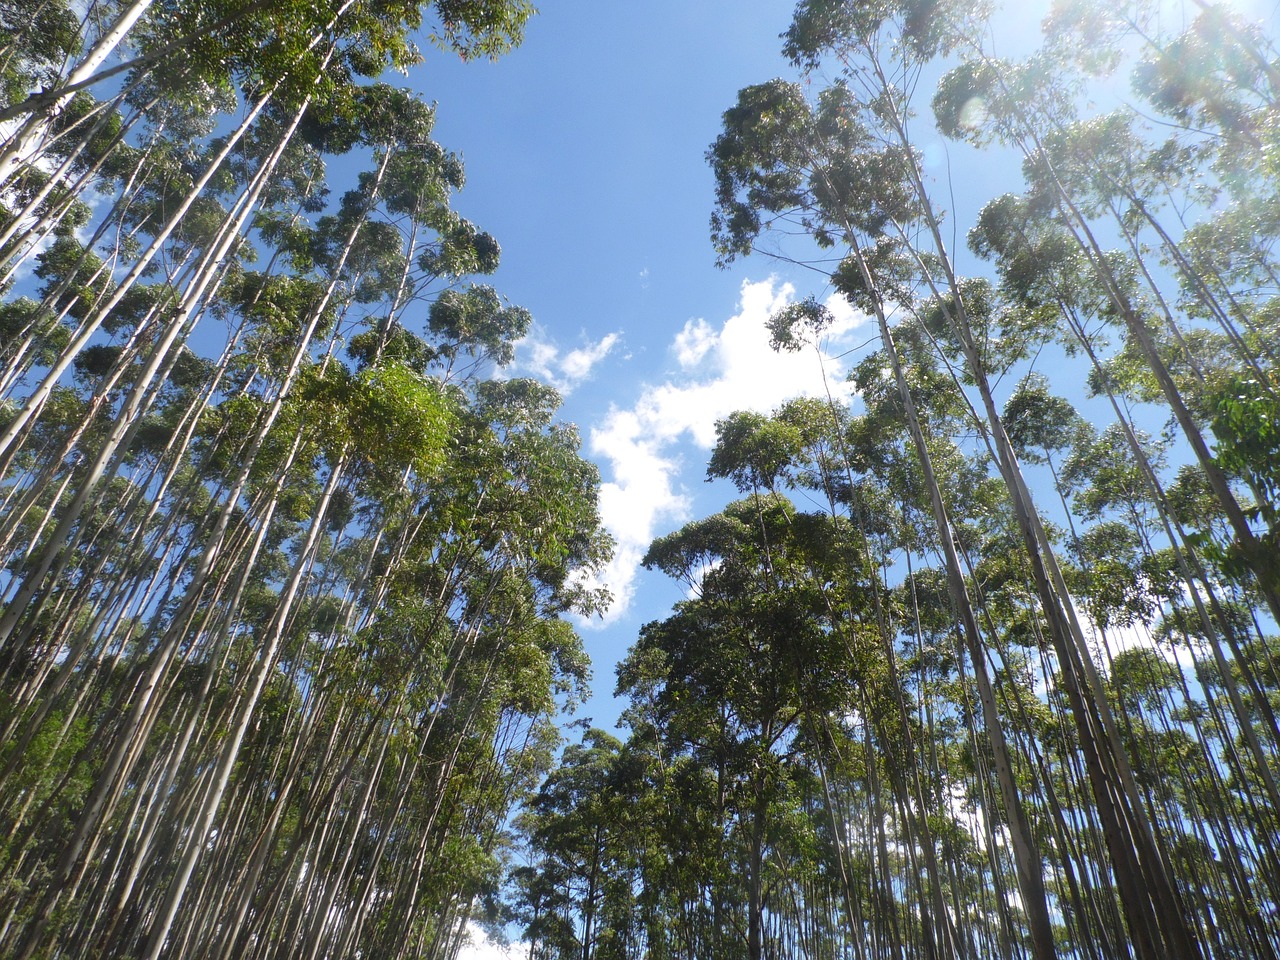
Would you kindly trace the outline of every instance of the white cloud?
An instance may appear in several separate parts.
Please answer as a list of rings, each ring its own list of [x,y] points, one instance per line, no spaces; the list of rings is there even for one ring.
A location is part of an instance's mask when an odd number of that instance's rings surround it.
[[[525,960],[529,955],[528,945],[519,942],[504,946],[490,939],[477,924],[471,923],[467,925],[466,939],[458,955],[458,960]]]
[[[608,355],[619,338],[618,334],[610,333],[594,344],[571,351],[560,361],[560,368],[566,378],[576,383],[586,378],[594,365]]]
[[[685,369],[689,369],[699,364],[707,352],[715,346],[717,335],[706,321],[700,317],[686,321],[685,326],[675,339],[673,348],[680,366]]]
[[[743,284],[738,312],[717,329],[703,318],[688,321],[669,347],[681,374],[658,385],[648,386],[631,409],[613,408],[590,432],[590,449],[609,477],[601,489],[600,507],[603,521],[617,542],[617,556],[599,579],[615,596],[606,624],[624,613],[631,601],[639,562],[660,527],[667,529],[687,518],[690,501],[679,479],[684,464],[676,444],[689,441],[705,452],[715,443],[715,422],[736,410],[771,411],[783,402],[799,395],[818,395],[847,393],[844,364],[834,357],[841,337],[865,320],[840,299],[827,302],[835,317],[822,352],[775,353],[768,345],[767,319],[794,299],[794,288],[771,281]],[[700,481],[705,458],[700,454],[694,467]]]
[[[559,346],[549,340],[544,330],[536,325],[528,335],[516,344],[516,358],[508,372],[535,376],[553,386],[565,396],[591,376],[593,368],[613,351],[620,341],[619,333],[610,333],[598,340],[564,353]]]

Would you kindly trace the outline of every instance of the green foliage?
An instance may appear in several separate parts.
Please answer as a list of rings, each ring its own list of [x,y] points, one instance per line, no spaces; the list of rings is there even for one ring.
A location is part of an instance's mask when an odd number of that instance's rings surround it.
[[[434,40],[456,51],[465,58],[481,56],[494,58],[508,51],[522,40],[524,25],[536,10],[527,0],[506,0],[500,3],[489,0],[435,0],[433,8],[440,21],[440,30],[432,36]]]
[[[1047,461],[1054,453],[1069,450],[1088,426],[1069,402],[1050,393],[1048,380],[1042,375],[1030,374],[1021,381],[1005,406],[1003,420],[1011,442],[1020,458],[1031,463]]]
[[[432,305],[428,320],[429,330],[444,342],[440,352],[451,360],[461,352],[475,357],[484,356],[500,366],[509,363],[514,355],[513,343],[524,336],[532,321],[531,315],[522,308],[504,305],[492,287],[473,284],[464,291],[446,290]]]
[[[366,79],[419,62],[418,36],[465,57],[496,56],[518,41],[533,7],[521,0],[179,3],[152,3],[83,90],[62,94],[69,70],[127,6],[90,2],[83,20],[62,4],[0,5],[0,114],[23,144],[4,178],[3,382],[0,543],[8,601],[0,631],[0,676],[15,698],[0,708],[1,953],[142,956],[188,941],[225,955],[439,957],[454,953],[474,906],[495,901],[513,810],[538,787],[559,737],[551,718],[584,700],[590,664],[568,614],[591,615],[608,599],[591,581],[611,549],[599,525],[596,469],[580,458],[577,430],[558,422],[555,390],[529,381],[485,381],[531,324],[529,313],[469,279],[497,270],[499,243],[451,208],[466,179],[460,158],[431,139],[435,108],[413,91]],[[331,197],[326,164],[339,155],[351,176]]]
[[[309,423],[337,455],[339,451],[355,444],[376,467],[385,482],[395,482],[406,467],[427,478],[444,462],[452,418],[449,398],[436,383],[398,362],[390,360],[368,368],[353,377],[334,364],[326,375],[306,379],[298,397]]]
[[[723,421],[710,472],[753,494],[754,519],[738,506],[656,542],[647,559],[684,582],[691,595],[670,620],[646,628],[623,684],[634,693],[630,717],[673,732],[675,720],[716,729],[708,700],[730,703],[722,717],[747,716],[726,676],[770,674],[722,644],[766,631],[772,585],[762,576],[752,616],[708,610],[736,580],[723,544],[757,535],[765,570],[790,586],[778,562],[807,513],[792,512],[786,532],[769,522],[783,484],[855,522],[840,532],[868,556],[849,561],[850,580],[808,570],[833,601],[870,588],[876,628],[848,631],[844,702],[882,755],[901,823],[886,824],[884,797],[862,806],[861,862],[840,869],[874,879],[844,893],[848,934],[832,952],[895,953],[905,929],[922,955],[1160,955],[1218,956],[1277,948],[1263,915],[1279,892],[1247,845],[1268,835],[1280,790],[1272,774],[1280,730],[1268,709],[1277,675],[1252,675],[1242,642],[1264,642],[1280,613],[1275,564],[1275,304],[1274,150],[1279,59],[1272,38],[1227,7],[1198,3],[1180,20],[1152,3],[1064,2],[1049,13],[1043,45],[1018,63],[992,55],[1002,29],[964,5],[820,2],[799,3],[783,48],[800,75],[742,89],[708,155],[717,183],[711,236],[722,264],[755,250],[828,273],[831,287],[881,324],[881,350],[850,362],[856,398],[824,445],[800,418],[737,413]],[[913,148],[929,142],[911,102],[939,72],[932,116],[943,136],[1021,155],[1024,189],[989,201],[972,225],[946,223],[930,165]],[[791,350],[820,337],[829,317],[812,297],[782,310],[770,323],[774,347]],[[679,642],[716,651],[703,683],[677,702],[667,690],[693,660]],[[1171,620],[1194,632],[1195,665],[1184,670],[1156,642]],[[955,650],[988,660],[996,699],[980,706]],[[968,250],[988,263],[989,279],[965,279],[947,236],[968,225]],[[1256,903],[1231,912],[1234,933],[1219,927],[1216,909],[1226,885],[1255,891]],[[980,832],[1023,804],[1030,834],[994,842]],[[826,767],[823,790],[845,802],[839,823],[874,784],[844,785]],[[966,828],[937,811],[962,789],[983,820]],[[1223,872],[1201,870],[1196,858],[1218,841],[1235,850]],[[817,930],[809,886],[784,919]],[[1135,824],[1131,851],[1106,821],[1112,804]],[[943,579],[932,563],[950,539],[960,566]],[[1122,422],[1095,428],[1080,414],[1099,408],[1097,398]],[[1040,872],[1048,890],[1037,920],[1027,889]],[[1176,880],[1145,873],[1152,856],[1176,864]],[[1094,82],[1130,75],[1132,96],[1116,110],[1121,85]],[[885,841],[895,826],[908,838],[905,859]],[[958,626],[961,602],[972,605],[976,626]],[[1220,666],[1229,651],[1240,671],[1237,685]],[[1236,598],[1254,614],[1248,622],[1231,612]],[[1005,758],[995,747],[997,725],[1010,745]],[[929,868],[937,844],[947,869]],[[1003,900],[1017,883],[1020,909]],[[860,778],[879,768],[863,755]]]
[[[1213,412],[1212,426],[1217,440],[1217,458],[1224,468],[1246,480],[1260,495],[1257,507],[1263,519],[1273,528],[1280,524],[1280,516],[1276,506],[1280,501],[1280,382],[1273,373],[1269,381],[1249,373],[1230,378],[1220,386],[1211,401]]]

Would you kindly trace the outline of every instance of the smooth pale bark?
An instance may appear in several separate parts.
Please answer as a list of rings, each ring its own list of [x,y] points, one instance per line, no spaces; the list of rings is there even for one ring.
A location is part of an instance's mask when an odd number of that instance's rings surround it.
[[[210,532],[191,582],[187,588],[187,598],[174,616],[173,626],[185,623],[188,614],[195,611],[192,604],[201,592],[207,576],[219,555],[228,524],[256,461],[257,453],[282,409],[285,397],[309,348],[312,335],[337,287],[337,277],[351,250],[358,230],[358,225],[352,231],[341,253],[335,275],[304,331],[282,383],[252,442],[242,456],[240,472],[227,494],[216,524]],[[294,116],[293,124],[281,138],[273,157],[277,161],[303,113],[300,109]],[[273,162],[263,165],[250,197],[256,197],[267,182]],[[228,242],[238,236],[239,226],[253,209],[253,202],[244,203],[234,231],[227,231]],[[16,621],[16,611],[11,605],[0,625]],[[59,527],[69,527],[71,516],[65,516]],[[51,565],[53,561],[51,544],[45,560]],[[117,439],[111,453],[122,445],[121,439]],[[176,641],[172,626],[168,634]],[[87,499],[87,493],[82,491],[80,499]],[[378,172],[385,170],[385,159]],[[168,648],[171,641],[161,645]]]
[[[119,281],[113,294],[101,307],[96,308],[40,383],[33,389],[16,415],[0,437],[0,454],[5,454],[31,421],[43,408],[51,392],[112,310],[118,307],[126,294],[143,275],[154,259],[161,253],[167,241],[196,200],[200,197],[222,164],[252,127],[258,116],[269,103],[272,92],[256,102],[239,124],[228,136],[226,142],[205,169],[145,250],[140,255],[124,278]]]
[[[1031,929],[1036,960],[1055,960],[1056,955],[1043,878],[1043,861],[1035,845],[1012,771],[1012,765],[982,657],[982,641],[955,548],[954,535],[909,384],[906,379],[878,289],[878,283],[856,241],[852,224],[843,224],[865,289],[871,295],[882,347],[889,358],[898,395],[903,404],[908,430],[923,474],[946,571],[947,584],[954,612],[959,616],[979,684],[985,728],[995,756],[998,780],[1007,812],[1020,889]],[[820,158],[814,166],[822,170]]]
[[[1268,794],[1268,802],[1273,810],[1280,811],[1280,793],[1268,758],[1262,748],[1251,719],[1252,711],[1246,708],[1221,647],[1223,632],[1232,640],[1234,632],[1229,621],[1220,608],[1209,575],[1195,551],[1188,546],[1185,532],[1173,517],[1165,497],[1164,487],[1155,473],[1126,413],[1111,390],[1107,389],[1106,394],[1134,459],[1150,491],[1183,581],[1186,585],[1216,666],[1237,718],[1239,728],[1254,758]],[[1264,691],[1255,687],[1255,705],[1269,727],[1275,744],[1280,747],[1280,728]],[[1084,332],[1073,319],[1071,325],[1095,369],[1102,375],[1104,369]],[[1233,644],[1233,657],[1247,678],[1253,676],[1238,647]],[[1216,610],[1213,617],[1206,608],[1205,595]]]
[[[839,809],[821,752],[814,757],[822,788],[825,807],[828,814],[837,856],[837,865],[839,869],[842,905],[850,932],[860,928],[856,913],[856,900],[851,880],[851,869],[850,858],[847,851],[848,843],[846,820]],[[828,742],[834,746],[834,738],[826,717],[820,717],[818,722]]]
[[[59,95],[45,106],[41,113],[31,114],[10,137],[8,143],[0,148],[0,189],[9,181],[20,164],[34,158],[53,118],[73,95],[67,89],[78,89],[92,78],[95,72],[115,50],[151,5],[152,0],[133,0],[121,13],[115,23],[104,32],[59,87]]]
[[[954,273],[931,201],[915,162],[907,164],[912,187],[947,283],[938,286],[915,244],[907,244],[959,338],[968,369],[978,387],[990,434],[996,445],[997,461],[1009,492],[1031,562],[1038,593],[1056,645],[1100,813],[1113,828],[1106,833],[1140,954],[1158,960],[1155,944],[1145,949],[1143,927],[1153,923],[1153,935],[1166,940],[1175,956],[1198,960],[1199,946],[1187,928],[1183,912],[1144,813],[1133,794],[1132,780],[1101,688],[1092,675],[1087,644],[1075,616],[1073,604],[1025,482],[993,396],[967,314],[962,290]],[[912,145],[895,99],[889,96],[883,114],[899,144],[909,149]],[[1083,696],[1073,675],[1078,668],[1088,680],[1101,729],[1096,731]],[[866,51],[882,89],[893,89],[872,49]],[[1141,875],[1142,881],[1119,875],[1132,870]],[[1108,781],[1116,782],[1121,789],[1114,794]],[[1132,836],[1135,846],[1129,847],[1124,837]]]
[[[155,399],[153,385],[162,369],[177,361],[175,349],[185,340],[198,316],[197,311],[210,287],[222,272],[217,269],[243,239],[243,230],[257,207],[257,203],[302,116],[300,109],[271,155],[258,171],[248,189],[240,198],[235,212],[224,221],[214,245],[202,259],[202,268],[197,271],[193,286],[184,292],[178,314],[168,320],[159,339],[153,346],[124,404],[116,416],[116,423],[86,474],[79,482],[75,498],[60,514],[59,522],[41,557],[26,574],[21,587],[9,603],[0,621],[0,646],[7,640],[31,601],[49,576],[55,579],[71,553],[65,544],[102,479],[114,473],[141,421],[141,414]],[[118,303],[124,294],[118,292],[111,302]],[[99,313],[99,323],[107,314],[108,308]],[[212,175],[216,166],[212,164],[205,176]]]
[[[67,179],[91,139],[98,133],[124,101],[123,95],[119,95],[103,107],[86,136],[48,176],[45,182],[0,231],[0,250],[9,254],[7,261],[0,265],[0,288],[7,286],[27,260],[38,251],[42,242],[51,236],[56,228],[81,195],[91,188],[115,148],[121,144],[134,125],[158,101],[154,100],[133,112],[98,158],[72,181]],[[59,206],[40,213],[40,209],[55,189],[65,190],[66,198]]]
[[[213,177],[249,131],[287,78],[287,74],[278,79],[253,104],[236,128],[224,138],[221,148],[201,173],[181,202],[125,277],[119,283],[112,297],[103,305],[95,308],[91,316],[81,327],[58,361],[28,398],[8,427],[0,436],[0,457],[8,457],[15,439],[42,409],[53,388],[110,312],[114,310],[160,252],[191,206],[204,192]],[[312,35],[304,50],[310,52],[324,41],[330,29],[356,0],[346,0],[324,28]],[[288,133],[282,138],[270,166],[274,166],[311,100],[309,94],[294,111]],[[266,182],[266,171],[260,170],[255,178],[258,194]],[[337,50],[331,44],[322,60],[321,68],[326,67]],[[0,646],[4,637],[0,633]]]
[[[1112,268],[1086,217],[1057,173],[1052,156],[1046,149],[1030,118],[1016,111],[1010,118],[1014,126],[1009,135],[1029,161],[1033,159],[1046,176],[1062,221],[1085,257],[1132,340],[1138,347],[1206,478],[1238,542],[1242,558],[1256,574],[1259,588],[1275,621],[1280,623],[1280,567],[1260,543],[1231,490],[1229,480],[1217,464],[1199,427],[1190,412],[1143,318],[1135,308]]]
[[[181,496],[171,505],[159,528],[150,533],[153,520],[160,518],[167,494],[182,467],[201,415],[215,395],[236,353],[236,349],[244,330],[242,325],[229,341],[210,380],[195,402],[189,406],[161,455],[168,465],[124,551],[131,561],[139,563],[150,557],[155,546],[162,546],[162,553],[156,565],[157,575],[148,583],[139,582],[129,588],[135,600],[122,599],[119,617],[123,619],[131,607],[139,618],[151,607],[151,601],[164,580],[173,583],[182,581],[186,555],[176,557],[174,566],[169,565],[168,558],[179,553],[177,527],[186,519],[181,508],[186,498]],[[24,705],[37,695],[36,713],[24,716],[16,711],[9,726],[0,731],[0,741],[16,737],[16,725],[21,717],[26,727],[22,744],[13,753],[13,759],[0,774],[0,783],[25,753],[25,745],[37,731],[45,715],[54,708],[63,688],[74,679],[83,685],[87,677],[78,669],[84,657],[115,631],[103,628],[108,611],[106,601],[102,601],[94,623],[84,630],[60,662],[48,661],[39,673],[15,692],[15,704]],[[46,687],[44,680],[56,667],[58,674],[52,685]],[[65,446],[59,460],[69,456],[73,447]],[[188,493],[199,483],[194,478],[187,485]],[[69,483],[75,474],[69,471],[63,483]],[[132,512],[139,506],[136,501],[127,508]],[[22,508],[15,508],[14,515],[21,517]],[[104,550],[101,562],[106,563],[108,555]],[[135,487],[141,495],[143,489],[141,485]]]
[[[121,724],[112,734],[114,741],[67,842],[62,848],[53,871],[54,880],[22,940],[20,949],[23,960],[38,947],[51,913],[61,899],[72,899],[84,876],[85,865],[103,839],[103,826],[123,791],[159,718],[156,711],[174,680],[173,666],[180,656],[180,639],[188,634],[194,624],[202,588],[195,593],[189,592],[156,644],[156,651],[145,672],[122,697],[129,708]],[[277,490],[264,498],[263,516],[256,533],[251,539],[250,556],[233,592],[236,596],[243,591],[254,559],[264,542],[288,465],[277,481]],[[219,583],[208,601],[214,608],[226,585],[225,581]],[[210,562],[212,545],[207,545],[200,560]],[[300,440],[296,440],[287,462],[296,454]],[[219,520],[229,515],[225,510]]]
[[[72,281],[88,261],[92,251],[101,247],[114,226],[116,237],[111,250],[89,278],[80,278],[82,283],[93,286],[110,277],[123,255],[123,243],[137,241],[138,230],[125,233],[124,214],[137,196],[145,177],[154,145],[163,138],[163,124],[159,124],[148,141],[137,150],[137,158],[122,181],[111,209],[101,218],[90,237],[83,245],[83,251],[71,273],[45,294],[39,306],[50,311],[49,323],[64,324],[76,299],[66,297]],[[38,315],[21,334],[21,343],[6,360],[3,373],[0,377],[0,396],[18,400],[25,406],[29,396],[15,397],[15,390],[37,363],[32,351],[39,329],[40,319]],[[0,471],[8,471],[17,450],[11,435],[0,455]],[[10,262],[6,267],[6,280],[17,268],[17,262]],[[46,396],[36,402],[35,417],[42,411]]]
[[[316,509],[315,517],[267,631],[266,645],[258,660],[251,683],[238,708],[236,717],[214,774],[213,785],[195,823],[190,828],[187,846],[153,928],[145,956],[147,960],[156,960],[165,946],[170,928],[221,804],[222,798],[258,701],[276,664],[276,659],[295,600],[327,519],[328,508],[346,465],[340,462],[334,468]]]

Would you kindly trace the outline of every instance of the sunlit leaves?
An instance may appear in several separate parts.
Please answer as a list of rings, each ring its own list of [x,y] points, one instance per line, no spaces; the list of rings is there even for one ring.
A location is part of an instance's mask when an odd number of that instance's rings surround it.
[[[525,335],[532,320],[528,311],[504,303],[493,288],[482,285],[473,285],[463,290],[447,290],[433,303],[429,314],[428,327],[442,342],[441,353],[451,358],[461,354],[485,357],[500,365],[509,363],[514,354],[514,342]]]
[[[1257,508],[1271,528],[1280,527],[1277,505],[1280,501],[1280,384],[1273,375],[1270,382],[1249,374],[1240,374],[1230,378],[1219,387],[1212,399],[1214,433],[1217,439],[1217,455],[1224,468],[1245,479],[1261,495]]]

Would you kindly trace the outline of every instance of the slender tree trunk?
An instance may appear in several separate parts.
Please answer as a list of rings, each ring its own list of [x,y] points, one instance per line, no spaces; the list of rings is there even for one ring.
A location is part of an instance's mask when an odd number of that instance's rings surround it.
[[[7,183],[19,165],[37,153],[40,141],[47,131],[51,118],[59,112],[71,95],[64,93],[45,107],[43,113],[30,115],[9,138],[8,143],[0,147],[0,187]],[[121,12],[115,23],[103,33],[60,86],[76,88],[90,77],[115,50],[135,24],[151,5],[151,0],[133,0]]]

